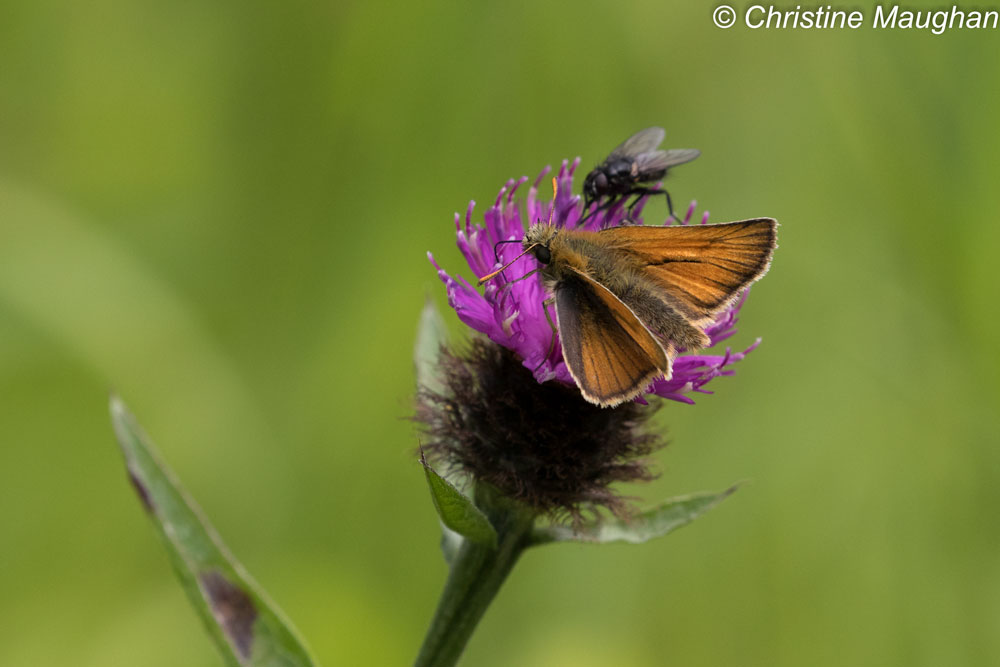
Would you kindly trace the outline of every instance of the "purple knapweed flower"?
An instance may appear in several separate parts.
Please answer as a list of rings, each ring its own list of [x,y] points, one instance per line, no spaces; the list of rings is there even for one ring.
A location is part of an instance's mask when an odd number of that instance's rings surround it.
[[[539,383],[552,380],[576,386],[564,362],[558,338],[554,339],[549,321],[555,322],[554,312],[545,313],[547,294],[539,274],[521,278],[538,267],[538,262],[529,254],[516,261],[500,274],[485,284],[482,293],[461,276],[453,277],[444,271],[429,252],[428,257],[446,286],[450,304],[464,323],[487,336],[496,343],[514,352]],[[522,252],[520,242],[529,224],[548,220],[554,203],[553,223],[559,227],[594,230],[627,224],[642,224],[643,199],[628,216],[624,200],[593,214],[579,225],[584,214],[581,197],[572,194],[574,173],[579,164],[579,157],[570,164],[563,161],[557,177],[558,187],[555,202],[538,201],[538,187],[551,169],[546,167],[527,191],[525,218],[515,194],[529,179],[509,180],[499,192],[492,206],[484,212],[484,225],[472,224],[473,201],[469,204],[463,220],[455,213],[458,246],[477,278],[489,274]],[[757,347],[760,338],[740,353],[727,348],[723,354],[680,354],[673,362],[672,377],[654,381],[645,393],[693,405],[692,393],[712,393],[703,387],[714,378],[735,373],[731,366]],[[750,288],[731,307],[721,312],[714,322],[705,329],[712,347],[734,335],[738,314]],[[679,224],[690,224],[697,206],[693,201]],[[709,213],[705,211],[699,224],[707,224]],[[502,241],[515,241],[498,245]]]

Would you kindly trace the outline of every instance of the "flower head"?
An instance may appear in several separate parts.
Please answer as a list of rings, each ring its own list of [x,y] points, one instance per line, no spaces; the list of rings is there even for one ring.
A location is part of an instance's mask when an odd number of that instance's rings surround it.
[[[416,420],[424,425],[423,449],[450,471],[459,471],[478,482],[483,482],[538,512],[581,519],[584,512],[604,507],[619,515],[627,515],[629,510],[624,500],[609,488],[610,483],[648,480],[654,477],[644,457],[664,444],[658,436],[641,427],[654,411],[633,402],[608,410],[582,400],[577,389],[560,382],[538,383],[511,350],[476,337],[466,351],[441,350],[439,374],[445,389],[437,392],[422,388],[418,395]]]
[[[570,385],[574,384],[545,310],[546,291],[539,274],[523,277],[539,265],[529,254],[515,261],[500,275],[486,283],[481,293],[462,277],[451,277],[429,255],[447,289],[449,302],[463,322],[514,353],[539,382],[555,381]],[[558,188],[554,202],[539,201],[537,188],[550,171],[548,167],[535,179],[526,196],[524,218],[515,195],[528,179],[510,180],[500,191],[493,204],[484,214],[484,224],[472,224],[474,202],[470,202],[463,219],[455,213],[458,246],[476,277],[483,276],[512,260],[521,252],[520,241],[530,223],[552,219],[556,227],[591,230],[623,225],[627,213],[624,201],[590,215],[580,224],[584,214],[581,198],[572,194],[574,173],[579,164],[579,158],[571,164],[563,162],[557,176]],[[740,353],[727,348],[723,354],[683,354],[674,360],[671,378],[655,380],[645,392],[685,403],[693,403],[690,393],[712,393],[703,387],[715,377],[733,374],[732,364],[741,360],[759,344],[759,340]],[[705,329],[712,347],[736,333],[737,316],[746,296],[746,292],[733,306],[721,312],[714,322]],[[642,223],[643,199],[628,216],[629,224]],[[697,204],[692,202],[680,224],[690,224]],[[705,211],[700,222],[706,224],[709,216]]]

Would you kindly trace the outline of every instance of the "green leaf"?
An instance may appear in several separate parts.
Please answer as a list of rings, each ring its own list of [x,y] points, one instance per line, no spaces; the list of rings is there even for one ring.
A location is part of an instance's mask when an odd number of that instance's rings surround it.
[[[458,533],[450,529],[441,522],[442,535],[441,536],[440,547],[446,563],[450,566],[465,539]]]
[[[123,454],[130,480],[144,506],[161,534],[175,570],[190,600],[200,615],[228,665],[236,666],[303,667],[316,664],[293,628],[280,611],[253,582],[240,564],[232,557],[200,510],[183,490],[171,471],[161,462],[151,442],[117,395],[110,398],[110,410],[113,426]]]
[[[439,357],[442,346],[446,344],[448,336],[445,323],[434,303],[428,298],[421,314],[415,346],[414,355],[417,385],[437,393],[441,392],[444,387],[440,374]]]
[[[497,543],[497,533],[487,517],[475,506],[474,502],[441,476],[421,456],[421,462],[424,468],[434,506],[443,524],[449,529],[474,542],[495,548]],[[446,558],[448,558],[448,546],[442,543]]]
[[[623,542],[638,544],[670,533],[696,519],[737,490],[738,484],[718,493],[705,492],[672,498],[627,520],[614,518],[586,524],[576,531],[567,526],[553,525],[535,528],[532,541],[535,545],[559,541],[576,541],[594,543]]]

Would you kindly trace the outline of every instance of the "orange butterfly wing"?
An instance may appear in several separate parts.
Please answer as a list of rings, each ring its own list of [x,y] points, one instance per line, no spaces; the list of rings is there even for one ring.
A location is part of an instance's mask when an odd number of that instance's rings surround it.
[[[659,227],[631,226],[608,228],[597,233],[612,240],[616,249],[632,254],[641,267],[643,275],[670,296],[668,301],[699,326],[710,320],[713,315],[733,301],[743,289],[766,273],[776,246],[776,221],[768,217],[735,222],[706,225],[679,225]]]
[[[593,403],[606,407],[617,405],[633,398],[657,378],[671,375],[671,354],[656,340],[627,306],[606,288],[583,273],[569,267],[566,275],[558,281],[555,290],[556,310],[560,340],[565,361],[584,398]]]

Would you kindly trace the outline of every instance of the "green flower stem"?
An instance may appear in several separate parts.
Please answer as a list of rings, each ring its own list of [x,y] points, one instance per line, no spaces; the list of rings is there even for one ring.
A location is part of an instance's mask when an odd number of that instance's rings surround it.
[[[498,533],[497,548],[464,539],[452,561],[449,576],[423,645],[415,662],[415,667],[451,667],[456,664],[478,623],[522,552],[531,544],[531,534],[535,518],[534,514],[500,499],[492,492],[477,489],[476,498],[478,506],[487,514]]]

